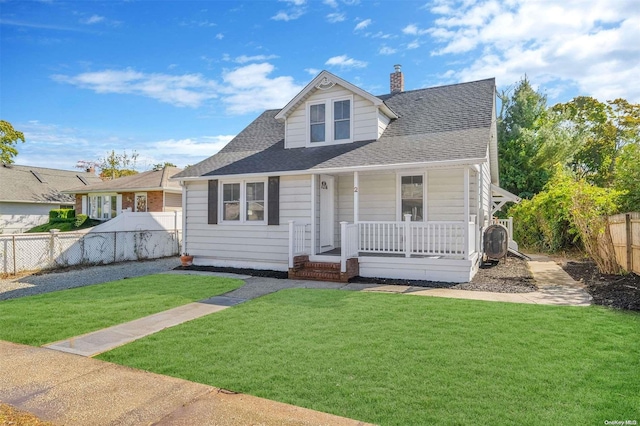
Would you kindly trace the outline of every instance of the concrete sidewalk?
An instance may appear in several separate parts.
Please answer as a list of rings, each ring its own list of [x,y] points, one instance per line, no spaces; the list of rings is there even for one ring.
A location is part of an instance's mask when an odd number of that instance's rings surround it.
[[[357,421],[286,404],[242,394],[236,394],[209,386],[142,371],[105,362],[49,349],[26,346],[0,341],[0,401],[34,414],[43,420],[66,425],[138,425],[142,424],[169,425],[342,425],[354,426],[366,424]]]

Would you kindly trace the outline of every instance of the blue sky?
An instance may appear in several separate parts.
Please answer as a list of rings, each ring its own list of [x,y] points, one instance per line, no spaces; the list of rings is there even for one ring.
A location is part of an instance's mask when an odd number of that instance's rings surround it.
[[[549,104],[567,101],[579,94],[605,100],[620,97],[640,103],[640,0],[545,1],[499,0],[374,1],[360,0],[211,1],[22,1],[0,0],[0,117],[25,133],[27,143],[20,144],[15,163],[72,170],[79,160],[97,160],[113,150],[139,153],[137,168],[142,172],[156,163],[169,161],[183,167],[211,156],[266,108],[281,108],[323,68],[376,95],[388,93],[393,64],[402,64],[406,90],[496,77],[499,91],[513,86],[524,74],[547,95]]]

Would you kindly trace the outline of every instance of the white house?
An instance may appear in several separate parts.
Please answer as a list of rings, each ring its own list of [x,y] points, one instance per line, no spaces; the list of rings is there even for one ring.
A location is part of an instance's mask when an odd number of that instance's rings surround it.
[[[462,283],[471,279],[479,266],[482,232],[493,212],[492,188],[508,199],[511,194],[499,189],[494,79],[404,92],[404,79],[399,65],[391,76],[391,94],[377,97],[324,70],[281,110],[266,110],[218,153],[174,176],[183,184],[184,251],[195,256],[194,264],[289,271],[290,276],[314,279],[345,280],[353,276],[435,280]]]

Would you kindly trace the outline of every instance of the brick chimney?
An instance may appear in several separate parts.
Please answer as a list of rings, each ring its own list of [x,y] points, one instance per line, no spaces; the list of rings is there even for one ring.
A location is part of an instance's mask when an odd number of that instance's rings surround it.
[[[401,70],[401,65],[397,64],[395,66],[394,64],[395,72],[390,74],[390,90],[391,94],[399,93],[404,91],[404,78],[403,74]]]

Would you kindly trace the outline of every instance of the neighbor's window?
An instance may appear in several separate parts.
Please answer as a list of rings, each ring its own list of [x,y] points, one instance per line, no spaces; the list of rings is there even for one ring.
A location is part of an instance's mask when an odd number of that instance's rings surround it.
[[[246,183],[246,221],[264,221],[264,216],[265,199],[264,195],[264,182]]]
[[[223,184],[223,220],[228,221],[236,221],[240,220],[240,183],[231,183],[229,184]]]
[[[334,102],[334,139],[337,140],[350,139],[350,100],[343,100]]]
[[[401,176],[401,204],[402,220],[405,214],[412,214],[412,221],[422,221],[424,217],[423,212],[423,176]]]
[[[310,142],[325,142],[325,104],[319,104],[315,105],[310,105]]]

